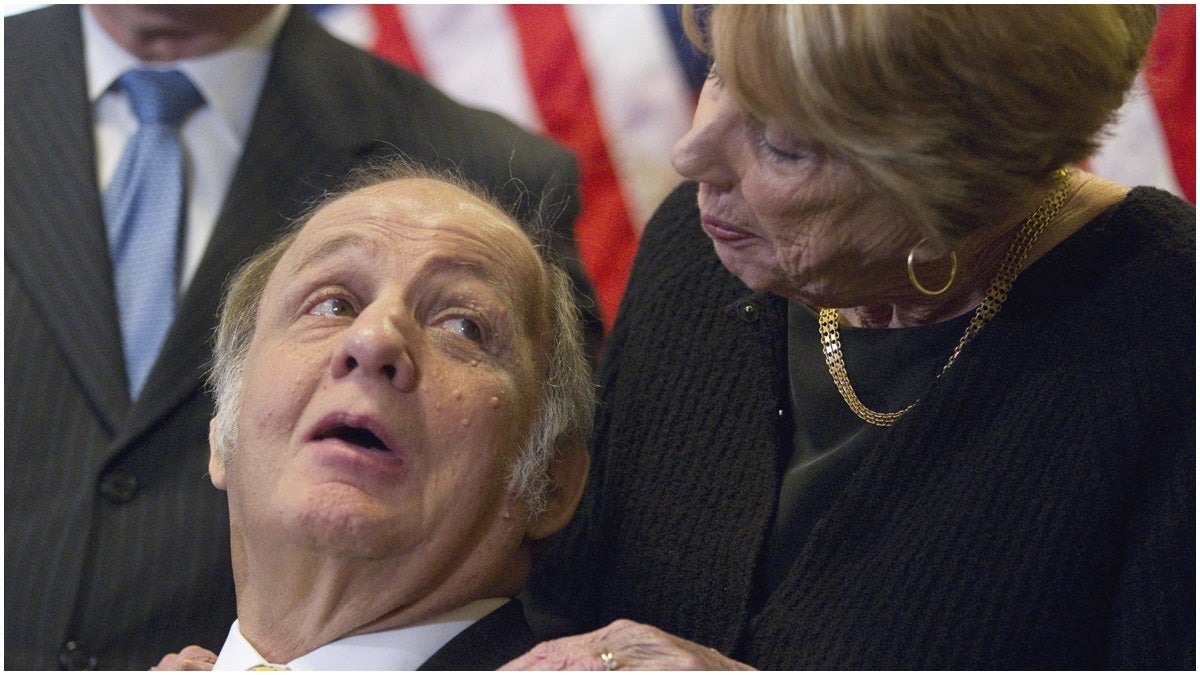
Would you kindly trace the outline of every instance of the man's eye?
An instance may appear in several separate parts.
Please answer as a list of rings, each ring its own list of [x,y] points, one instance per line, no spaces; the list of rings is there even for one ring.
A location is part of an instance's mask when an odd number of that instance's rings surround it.
[[[326,316],[353,316],[355,312],[353,305],[347,299],[339,297],[331,297],[321,301],[308,311],[309,315]]]
[[[480,326],[474,321],[470,319],[462,317],[455,317],[443,321],[442,325],[446,330],[478,343],[482,343],[483,339],[483,332]]]

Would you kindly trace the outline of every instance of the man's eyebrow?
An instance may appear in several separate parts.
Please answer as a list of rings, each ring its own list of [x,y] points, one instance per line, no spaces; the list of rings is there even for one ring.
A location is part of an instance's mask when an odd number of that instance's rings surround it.
[[[448,274],[460,275],[464,274],[479,279],[499,291],[501,286],[500,279],[480,261],[450,255],[440,254],[425,261],[417,274],[417,281],[425,280]]]
[[[458,274],[466,274],[476,278],[499,290],[501,285],[499,277],[490,270],[483,260],[470,259],[448,254],[439,254],[425,261],[416,275],[417,280],[429,279],[449,273]],[[321,262],[349,250],[363,251],[370,255],[374,254],[379,243],[359,233],[352,232],[339,235],[322,242],[302,255],[295,265],[297,270],[313,264]]]
[[[348,249],[373,250],[368,238],[356,233],[346,233],[327,240],[307,252],[298,260],[294,268],[298,270],[327,259]]]

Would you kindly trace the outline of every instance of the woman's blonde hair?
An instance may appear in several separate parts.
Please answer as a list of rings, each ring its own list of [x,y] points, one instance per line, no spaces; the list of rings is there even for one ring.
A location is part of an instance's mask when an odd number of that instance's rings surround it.
[[[725,87],[755,118],[785,124],[853,167],[867,181],[896,204],[929,235],[951,246],[974,229],[995,222],[996,214],[1038,186],[1047,185],[1056,168],[1083,160],[1095,151],[1100,133],[1120,106],[1140,67],[1156,24],[1155,6],[1027,5],[718,5],[709,13],[688,12],[685,23],[693,40],[712,55]]]

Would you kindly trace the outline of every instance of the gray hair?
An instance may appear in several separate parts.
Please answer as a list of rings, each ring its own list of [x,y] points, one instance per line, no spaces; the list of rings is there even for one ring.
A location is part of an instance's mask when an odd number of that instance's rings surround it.
[[[534,244],[542,264],[545,293],[537,293],[535,309],[543,311],[545,331],[536,337],[543,350],[545,376],[538,390],[536,414],[527,437],[508,465],[508,490],[526,504],[529,520],[534,520],[546,510],[553,485],[549,468],[562,453],[584,449],[591,430],[595,388],[582,334],[582,318],[572,292],[572,282],[566,271],[550,258],[553,254],[551,248]],[[250,259],[231,277],[222,303],[209,382],[216,399],[214,445],[217,453],[226,464],[232,460],[237,442],[237,427],[244,386],[244,366],[256,327],[256,316],[268,281],[277,264],[303,228],[320,208],[357,190],[397,180],[421,178],[445,182],[463,190],[495,208],[500,215],[517,224],[510,211],[500,206],[480,187],[455,174],[428,169],[399,159],[376,165],[354,172],[341,190],[324,195],[277,240]]]

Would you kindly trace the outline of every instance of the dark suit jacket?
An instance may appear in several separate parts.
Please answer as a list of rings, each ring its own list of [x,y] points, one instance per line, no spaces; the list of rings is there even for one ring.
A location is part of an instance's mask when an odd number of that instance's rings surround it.
[[[5,19],[5,667],[9,669],[84,667],[143,669],[186,644],[219,645],[235,615],[226,499],[207,479],[207,433],[212,404],[202,385],[222,283],[236,266],[279,232],[306,202],[337,183],[350,167],[371,156],[399,152],[428,163],[452,164],[512,202],[522,184],[534,193],[518,206],[524,215],[553,219],[569,228],[577,209],[577,167],[568,153],[492,114],[457,105],[418,78],[334,39],[302,10],[293,10],[279,37],[251,132],[219,221],[140,399],[132,405],[127,390],[95,166],[91,111],[86,92],[78,6],[56,6]]]
[[[537,641],[524,615],[521,602],[513,599],[458,634],[421,665],[418,670],[442,670],[446,671],[469,670],[494,670],[531,649]]]

